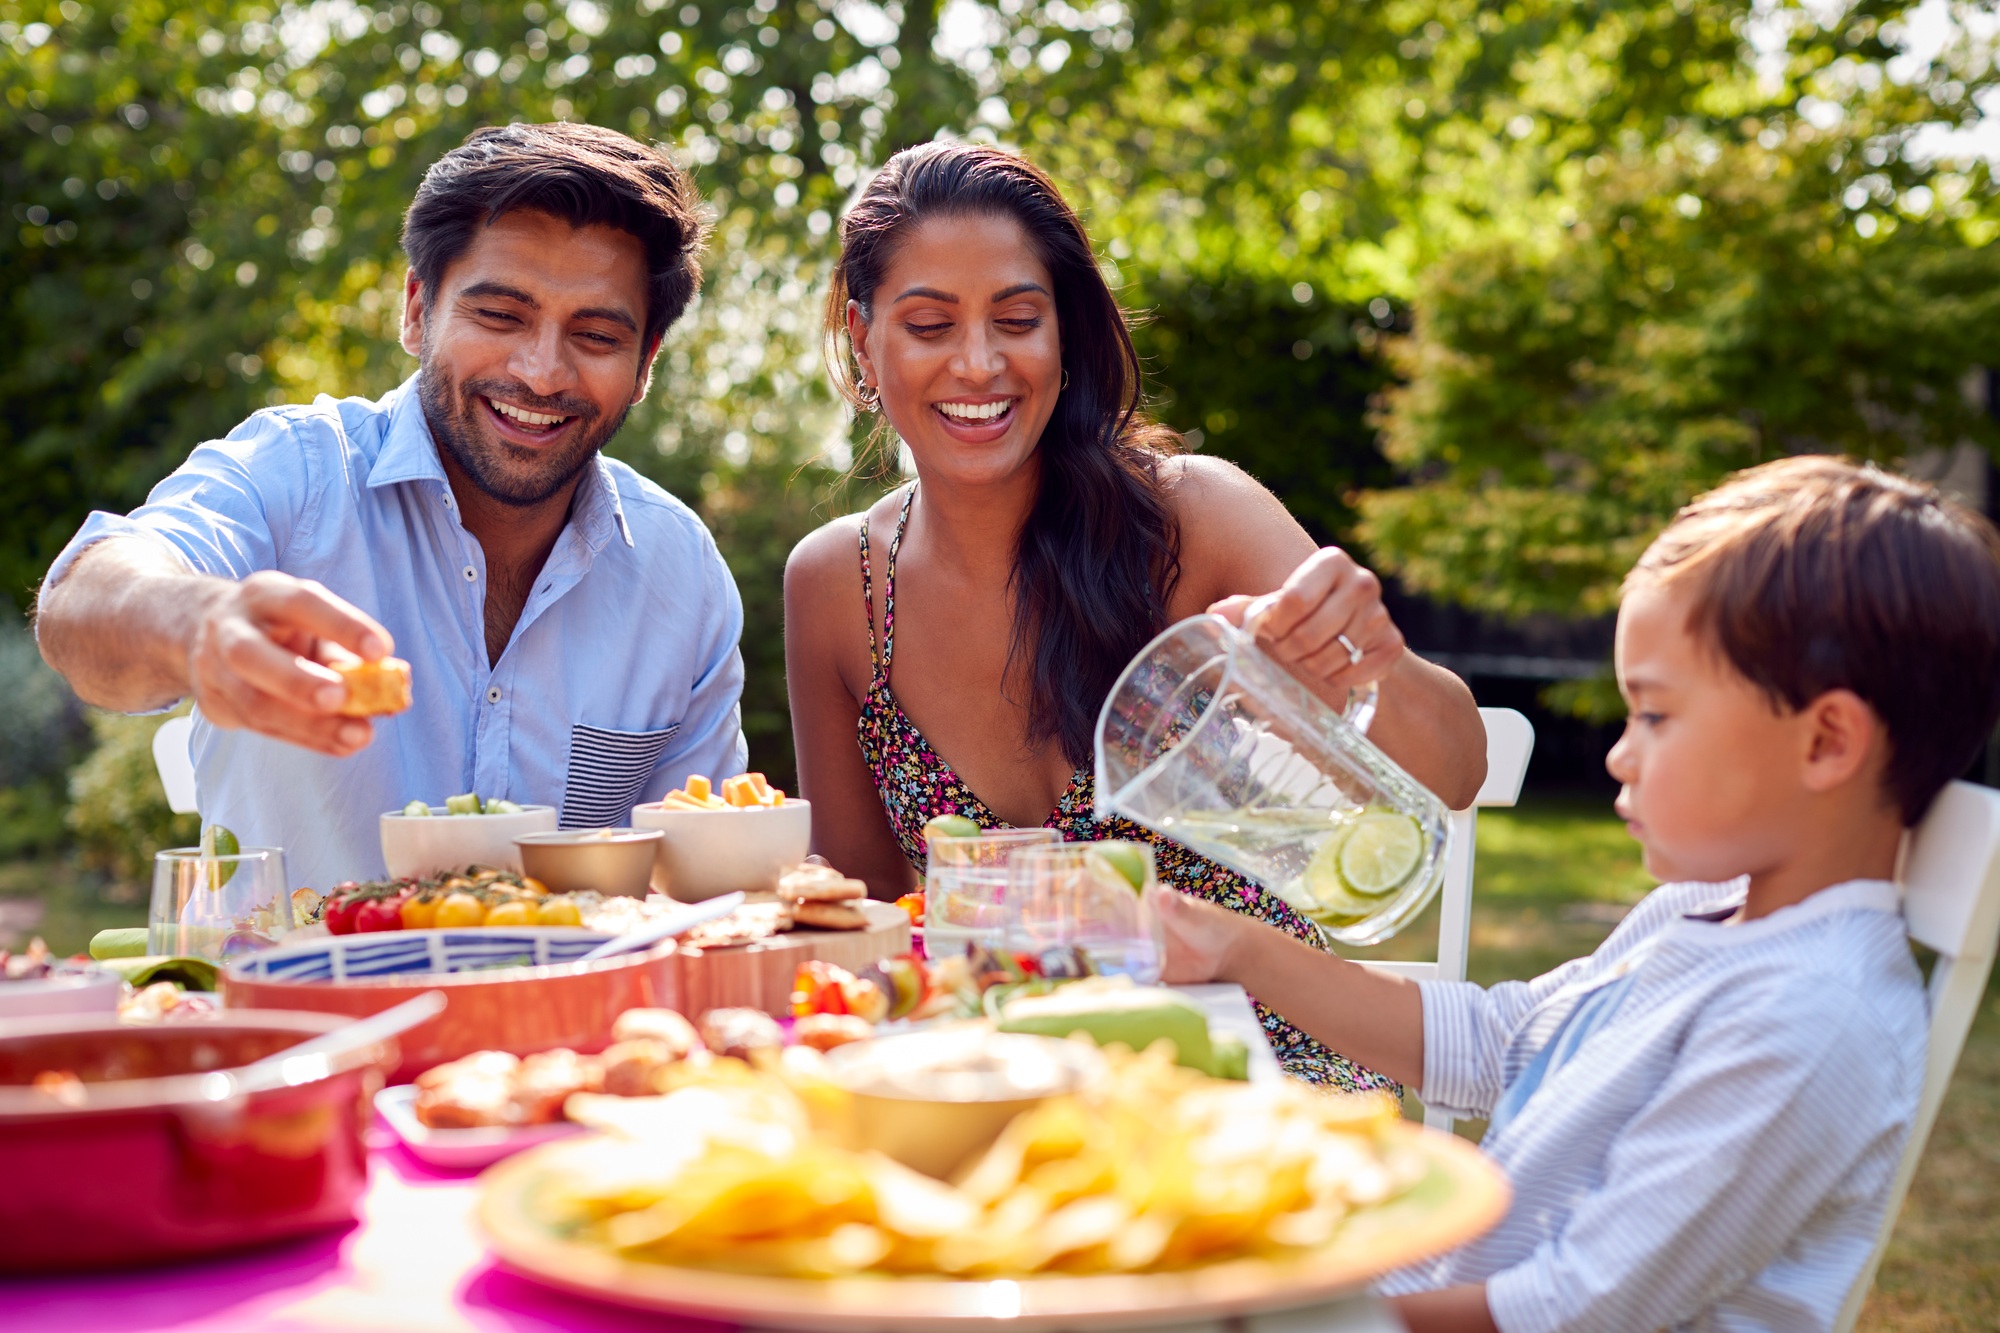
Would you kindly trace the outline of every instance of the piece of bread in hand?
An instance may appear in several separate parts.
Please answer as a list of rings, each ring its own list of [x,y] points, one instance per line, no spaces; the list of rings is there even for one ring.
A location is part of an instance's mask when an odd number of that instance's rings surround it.
[[[340,715],[352,717],[371,717],[398,713],[409,708],[412,703],[410,666],[406,661],[393,657],[385,657],[373,662],[356,661],[331,664],[331,669],[341,677],[347,688],[347,698],[337,711]]]

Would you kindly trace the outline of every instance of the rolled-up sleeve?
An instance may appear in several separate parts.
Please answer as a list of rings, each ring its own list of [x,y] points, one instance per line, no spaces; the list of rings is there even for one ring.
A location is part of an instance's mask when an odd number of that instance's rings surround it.
[[[1580,958],[1530,981],[1503,982],[1488,989],[1466,981],[1420,980],[1424,1037],[1424,1072],[1419,1095],[1426,1104],[1460,1116],[1483,1116],[1489,1113],[1505,1088],[1505,1057],[1521,1024],[1534,1009],[1588,966],[1589,960]]]
[[[744,772],[749,759],[741,723],[740,699],[745,678],[739,646],[744,614],[734,578],[711,540],[703,533],[703,575],[707,592],[697,622],[702,634],[690,654],[694,668],[692,685],[679,727],[644,787],[644,800],[657,800],[695,774],[718,779]]]
[[[301,430],[289,414],[274,411],[255,414],[222,440],[202,444],[128,516],[94,511],[53,563],[44,586],[57,585],[85,550],[108,537],[136,536],[164,542],[196,572],[234,579],[277,566],[284,550],[310,520],[319,455],[309,430]]]
[[[1839,1189],[1874,1190],[1881,1182],[1850,1178],[1864,1158],[1892,1171],[1908,1120],[1897,1112],[1896,1075],[1905,1056],[1855,997],[1826,981],[1794,980],[1745,989],[1728,1008],[1690,1033],[1671,1077],[1622,1131],[1606,1160],[1604,1178],[1590,1190],[1559,1232],[1541,1243],[1527,1260],[1494,1274],[1487,1282],[1488,1308],[1504,1333],[1675,1326],[1689,1319],[1778,1259],[1808,1219]],[[1762,1327],[1794,1329],[1829,1327],[1834,1310],[1767,1290]]]

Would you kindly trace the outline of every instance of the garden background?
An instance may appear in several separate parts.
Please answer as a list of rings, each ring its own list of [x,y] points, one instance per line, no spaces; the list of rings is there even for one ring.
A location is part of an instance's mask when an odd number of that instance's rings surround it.
[[[1925,473],[1991,510],[2000,311],[2000,5],[1949,0],[1381,0],[1286,4],[1249,0],[574,1],[567,4],[0,0],[0,697],[0,937],[33,927],[73,949],[99,920],[130,918],[150,851],[191,835],[165,811],[146,746],[155,720],[90,716],[40,662],[23,619],[46,565],[91,508],[128,509],[194,445],[267,403],[386,390],[414,368],[395,343],[401,213],[426,165],[479,124],[583,118],[666,143],[694,170],[718,217],[703,297],[667,340],[654,393],[611,448],[694,506],[715,532],[745,598],[746,722],[754,763],[785,784],[792,770],[782,671],[780,569],[798,536],[896,481],[896,457],[838,405],[821,370],[820,303],[839,210],[868,169],[899,147],[943,134],[1014,144],[1050,170],[1083,211],[1152,371],[1153,410],[1198,449],[1233,458],[1274,488],[1320,539],[1350,544],[1387,575],[1412,643],[1466,673],[1483,702],[1529,707],[1542,735],[1524,812],[1484,821],[1473,971],[1515,976],[1596,941],[1645,880],[1593,793],[1617,708],[1604,663],[1617,576],[1678,504],[1731,469],[1794,451],[1840,451]],[[1877,1328],[1989,1327],[2000,1302],[2000,1008],[1983,1018],[1869,1321]]]

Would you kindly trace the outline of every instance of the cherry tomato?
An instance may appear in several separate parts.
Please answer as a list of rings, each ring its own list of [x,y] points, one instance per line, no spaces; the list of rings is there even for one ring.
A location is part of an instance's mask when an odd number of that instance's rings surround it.
[[[400,900],[400,924],[403,929],[428,930],[434,926],[439,899],[409,895]]]
[[[440,904],[434,919],[434,926],[441,929],[453,929],[480,926],[485,920],[486,908],[478,898],[469,893],[456,892],[448,895]]]
[[[536,923],[536,908],[532,903],[520,900],[513,900],[496,905],[487,912],[483,924],[488,927],[507,927],[532,925]]]
[[[332,935],[343,935],[355,933],[355,914],[362,900],[343,894],[336,893],[327,903],[322,918]]]
[[[537,923],[546,926],[561,926],[576,927],[581,925],[580,911],[574,902],[566,898],[550,898],[543,901],[537,909]]]
[[[402,929],[401,910],[401,900],[397,898],[377,898],[362,903],[355,913],[354,928],[356,933],[370,933]]]

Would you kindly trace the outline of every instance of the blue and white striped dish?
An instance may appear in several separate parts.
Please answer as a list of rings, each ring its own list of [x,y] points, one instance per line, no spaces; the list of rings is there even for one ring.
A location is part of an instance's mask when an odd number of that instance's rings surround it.
[[[320,938],[258,952],[234,965],[230,971],[252,978],[285,982],[342,981],[412,974],[443,974],[500,968],[508,965],[535,966],[574,962],[610,936],[604,933],[569,927],[523,927],[440,930],[403,930]]]

